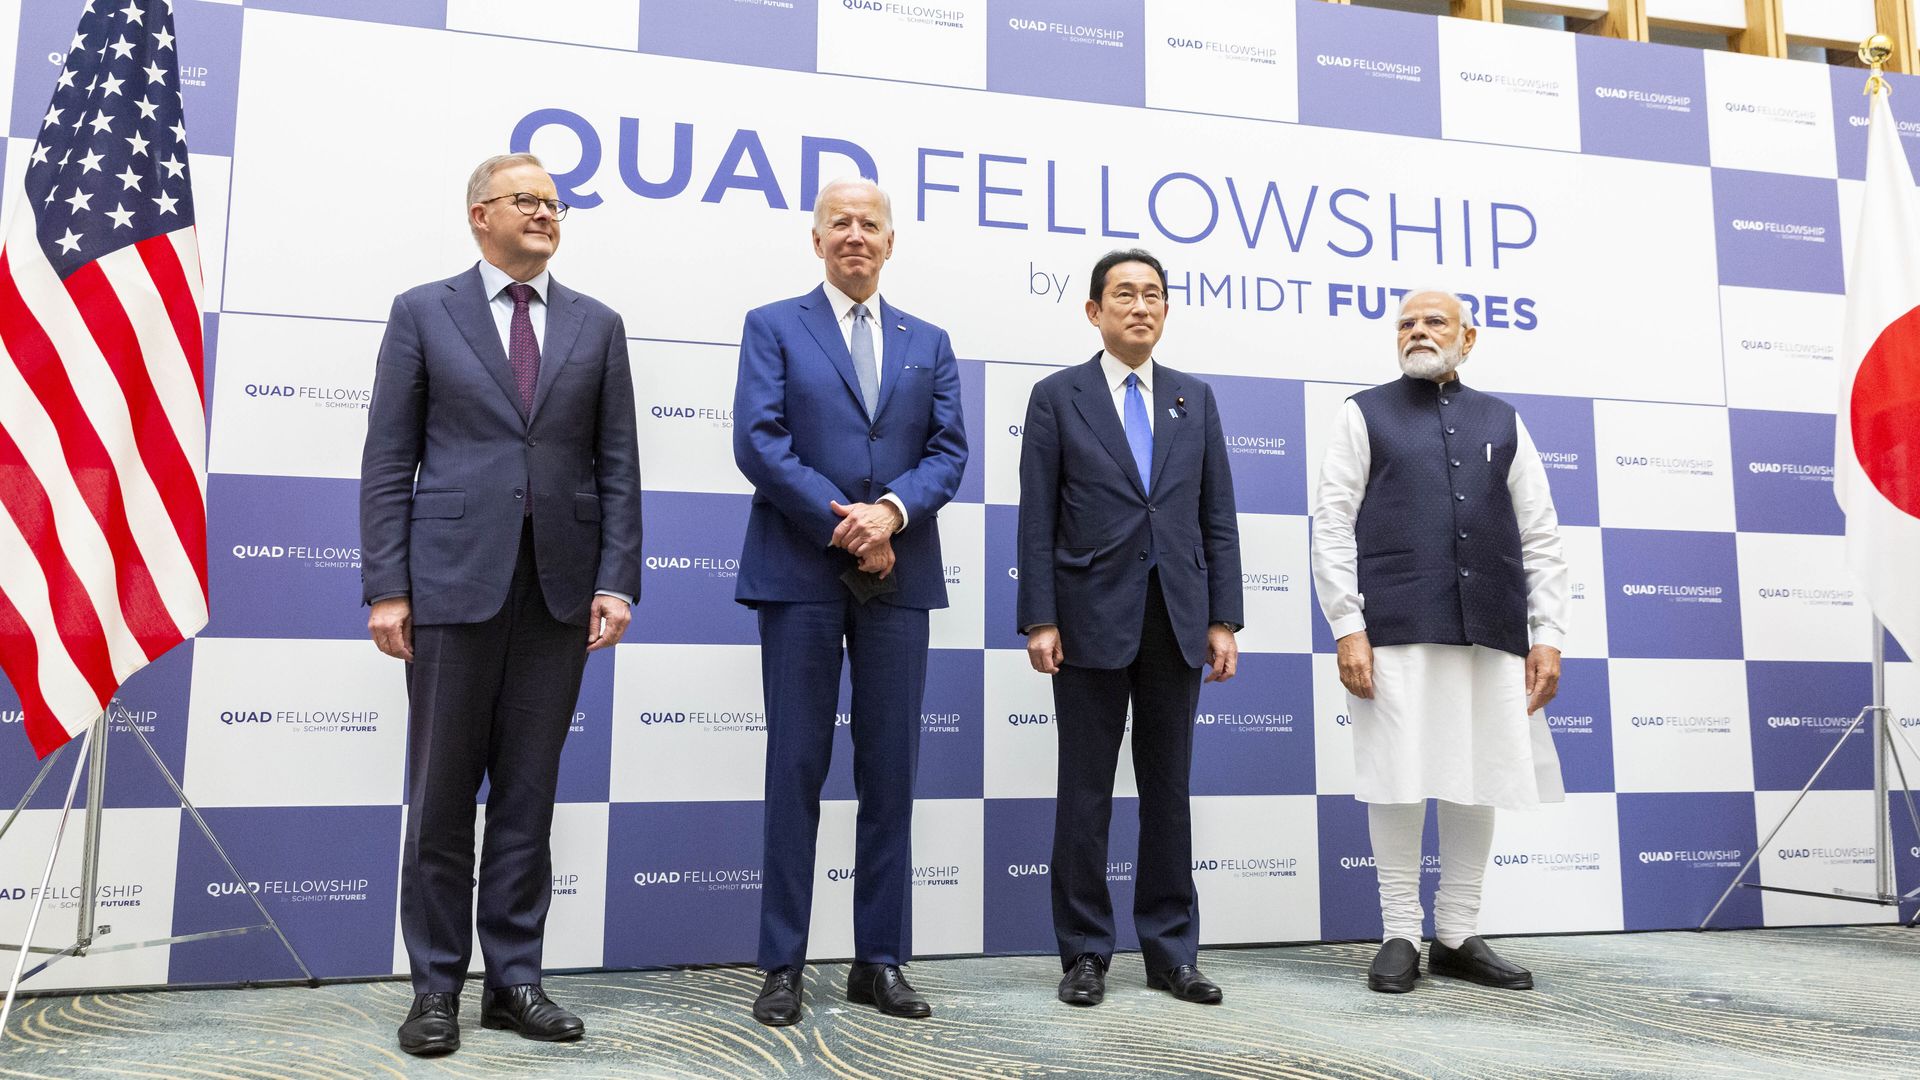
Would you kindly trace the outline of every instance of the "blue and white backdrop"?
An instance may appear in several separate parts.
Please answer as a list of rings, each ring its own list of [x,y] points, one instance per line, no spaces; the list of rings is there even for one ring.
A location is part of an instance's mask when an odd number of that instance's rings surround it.
[[[208,284],[212,621],[204,634],[130,681],[123,698],[319,975],[404,971],[396,927],[405,719],[402,670],[364,640],[355,481],[377,342],[393,293],[472,263],[460,200],[471,164],[508,148],[543,154],[574,211],[556,273],[621,310],[632,338],[646,491],[645,594],[627,643],[591,662],[563,764],[547,964],[562,968],[749,961],[756,932],[764,719],[753,619],[731,599],[748,493],[730,458],[730,400],[742,312],[816,283],[807,209],[824,179],[865,170],[893,192],[898,232],[888,298],[950,329],[962,357],[972,462],[959,500],[941,514],[953,607],[935,616],[914,837],[916,941],[922,955],[1049,950],[1047,871],[1055,754],[1049,683],[1028,669],[1013,619],[1017,457],[1030,384],[1099,347],[1079,310],[1091,262],[1110,246],[1145,244],[1169,265],[1173,306],[1161,359],[1211,378],[1222,399],[1240,506],[1248,613],[1240,678],[1204,691],[1196,737],[1195,865],[1208,944],[1362,938],[1379,933],[1362,806],[1351,798],[1348,717],[1308,575],[1308,500],[1321,431],[1344,394],[1395,375],[1388,289],[1438,283],[1472,296],[1484,331],[1465,378],[1519,406],[1549,468],[1573,570],[1573,632],[1552,721],[1571,793],[1564,806],[1499,819],[1483,926],[1492,933],[1692,926],[1868,695],[1870,616],[1841,565],[1841,520],[1831,495],[1833,373],[1865,139],[1861,72],[1325,4],[1238,0],[546,0],[177,0],[179,43]],[[101,897],[114,941],[240,924],[251,910],[134,745],[112,755]],[[1870,756],[1856,738],[1758,868],[1768,883],[1870,887]],[[66,962],[41,985],[178,984],[295,974],[271,939],[255,936]],[[0,0],[0,61],[14,64],[6,175],[12,191],[77,16],[78,0]],[[854,805],[843,737],[823,816],[813,946],[821,958],[849,954]],[[44,792],[0,847],[0,927],[23,927],[58,797]],[[1876,909],[1743,891],[1721,917],[1726,926],[1859,920]],[[1128,910],[1135,831],[1130,800],[1116,813],[1110,882]],[[1902,729],[1920,728],[1920,684],[1897,648],[1889,677]],[[79,870],[64,860],[41,941],[69,934]],[[0,800],[16,799],[36,767],[22,735],[0,755]],[[1896,78],[1895,112],[1920,157],[1920,84]],[[1903,884],[1920,872],[1920,838],[1897,825]],[[0,719],[18,724],[18,703],[0,687]]]

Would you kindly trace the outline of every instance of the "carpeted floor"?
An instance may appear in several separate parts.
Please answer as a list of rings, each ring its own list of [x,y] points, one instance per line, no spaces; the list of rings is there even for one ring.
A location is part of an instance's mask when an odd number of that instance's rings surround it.
[[[763,1029],[747,1013],[759,976],[741,967],[550,977],[548,992],[585,1018],[589,1036],[577,1045],[543,1045],[477,1027],[477,993],[463,1001],[464,1049],[450,1057],[420,1062],[397,1051],[392,1034],[411,997],[401,981],[303,988],[84,995],[27,1000],[0,1044],[0,1077],[129,1077],[189,1080],[410,1077],[926,1078],[930,1080],[1088,1080],[1095,1077],[1352,1078],[1446,1077],[1511,1080],[1551,1077],[1920,1077],[1920,1013],[1912,996],[1920,982],[1920,932],[1889,927],[1512,939],[1498,945],[1503,954],[1535,970],[1539,990],[1516,994],[1428,977],[1408,996],[1377,995],[1363,987],[1371,944],[1204,951],[1201,965],[1227,992],[1221,1007],[1192,1006],[1145,989],[1138,955],[1116,958],[1104,1006],[1074,1010],[1053,1000],[1058,963],[1047,957],[931,961],[913,965],[909,975],[936,1007],[932,1021],[896,1021],[843,1001],[844,964],[810,967],[806,1019],[793,1029]]]

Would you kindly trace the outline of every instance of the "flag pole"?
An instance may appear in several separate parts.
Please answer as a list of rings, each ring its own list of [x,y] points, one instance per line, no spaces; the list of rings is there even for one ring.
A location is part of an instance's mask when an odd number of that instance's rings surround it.
[[[1766,837],[1762,839],[1698,926],[1705,931],[1735,890],[1743,886],[1759,890],[1896,907],[1920,896],[1920,886],[1903,895],[1897,892],[1887,765],[1890,755],[1901,780],[1901,790],[1916,836],[1920,838],[1920,814],[1893,740],[1898,727],[1892,723],[1885,693],[1885,629],[1876,614],[1872,620],[1871,701],[1860,710]],[[1844,745],[1869,718],[1873,777],[1874,891],[1867,893],[1835,887],[1822,891],[1763,884],[1745,879],[1761,855],[1787,823]],[[1868,96],[1891,95],[1891,87],[1883,76],[1883,66],[1893,53],[1892,39],[1877,33],[1860,43],[1857,56],[1871,69],[1862,93]]]

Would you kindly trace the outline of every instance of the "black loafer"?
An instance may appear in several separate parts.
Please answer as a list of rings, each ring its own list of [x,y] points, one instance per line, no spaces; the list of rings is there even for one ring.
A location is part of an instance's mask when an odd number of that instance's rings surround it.
[[[849,971],[846,996],[850,1002],[873,1005],[883,1014],[897,1017],[919,1019],[931,1016],[930,1004],[908,982],[898,965],[854,962]]]
[[[1220,987],[1207,978],[1193,965],[1180,965],[1158,976],[1149,975],[1148,988],[1168,990],[1175,998],[1188,1002],[1203,1004],[1219,1004],[1224,997]]]
[[[1405,993],[1411,991],[1420,975],[1419,966],[1420,960],[1418,946],[1403,938],[1393,938],[1384,942],[1371,963],[1367,978],[1369,990],[1385,993]]]
[[[458,995],[454,993],[430,993],[416,995],[407,1017],[398,1030],[398,1042],[404,1052],[417,1056],[435,1056],[454,1052],[460,1045],[458,1018]]]
[[[584,1024],[576,1015],[552,1002],[536,983],[494,989],[488,992],[481,1020],[483,1028],[515,1031],[525,1038],[538,1041],[568,1041],[580,1038],[584,1033]]]
[[[1431,942],[1428,957],[1428,970],[1431,974],[1452,977],[1499,989],[1530,990],[1535,986],[1530,971],[1508,962],[1496,955],[1480,936],[1474,936],[1465,940],[1458,949],[1448,948],[1437,939]]]
[[[1092,1006],[1100,1004],[1104,1000],[1105,982],[1105,967],[1101,959],[1094,954],[1086,953],[1078,956],[1064,974],[1057,991],[1059,1000],[1067,1004],[1077,1006]]]
[[[752,1014],[757,1021],[768,1026],[787,1026],[797,1023],[801,1017],[804,981],[799,968],[785,967],[768,972],[761,990],[753,1005]]]

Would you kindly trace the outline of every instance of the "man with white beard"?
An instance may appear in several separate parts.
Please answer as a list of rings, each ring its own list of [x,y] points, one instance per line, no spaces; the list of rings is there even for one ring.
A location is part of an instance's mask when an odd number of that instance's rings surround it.
[[[1446,291],[1407,294],[1397,321],[1401,379],[1355,394],[1343,403],[1332,427],[1314,501],[1312,567],[1322,609],[1337,642],[1339,674],[1348,692],[1355,754],[1355,797],[1366,803],[1383,917],[1383,945],[1370,966],[1368,986],[1383,993],[1409,992],[1419,975],[1421,849],[1426,799],[1437,799],[1441,871],[1427,971],[1499,988],[1532,989],[1531,973],[1498,957],[1477,934],[1482,882],[1491,847],[1495,809],[1528,809],[1564,799],[1560,768],[1541,708],[1556,695],[1565,622],[1566,574],[1548,483],[1533,442],[1510,404],[1462,385],[1455,376],[1478,336],[1464,303]]]

